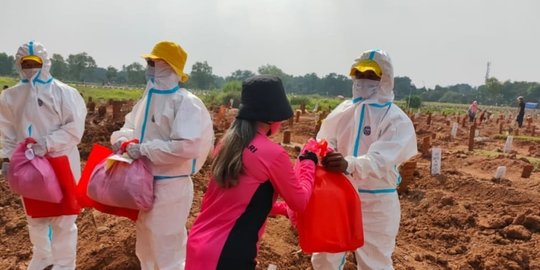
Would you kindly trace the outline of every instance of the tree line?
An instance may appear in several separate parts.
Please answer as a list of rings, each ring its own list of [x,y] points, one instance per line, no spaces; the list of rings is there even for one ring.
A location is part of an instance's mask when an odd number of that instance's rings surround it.
[[[527,102],[540,102],[540,83],[532,82],[500,81],[495,78],[488,78],[483,85],[476,87],[466,84],[458,84],[444,87],[437,85],[433,89],[424,87],[420,88],[416,87],[408,77],[395,77],[395,99],[402,100],[419,99],[423,101],[462,103],[469,103],[476,99],[480,104],[491,105],[514,105],[517,96],[523,96]],[[112,66],[105,68],[98,66],[93,58],[85,52],[76,54],[71,54],[66,58],[59,54],[53,54],[51,58],[52,63],[51,74],[58,79],[70,82],[80,82],[107,85],[124,85],[143,86],[145,82],[145,73],[146,67],[136,61],[119,69]],[[316,94],[324,96],[339,96],[350,97],[352,83],[349,77],[341,74],[331,73],[321,77],[314,73],[308,73],[302,76],[296,76],[288,74],[276,66],[268,64],[261,66],[257,69],[257,74],[269,74],[279,76],[283,81],[285,87],[289,93],[302,94]],[[240,81],[256,74],[255,72],[248,70],[236,70],[228,76],[223,77],[213,74],[213,69],[206,61],[193,63],[190,75],[190,79],[184,86],[191,89],[213,90],[222,89],[227,82]],[[14,66],[14,57],[0,52],[0,76],[17,76]]]

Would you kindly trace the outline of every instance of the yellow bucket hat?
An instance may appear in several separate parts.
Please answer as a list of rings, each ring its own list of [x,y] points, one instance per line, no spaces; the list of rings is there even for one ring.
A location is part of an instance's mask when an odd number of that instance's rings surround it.
[[[352,67],[350,71],[350,76],[354,76],[356,72],[356,71],[365,72],[370,70],[374,72],[377,76],[382,77],[382,71],[379,65],[373,60],[366,59],[368,60],[363,60],[361,61],[357,64]]]
[[[143,54],[142,57],[146,59],[153,59],[151,60],[161,59],[168,63],[172,67],[175,72],[180,78],[181,82],[186,82],[189,77],[183,70],[187,59],[187,54],[184,50],[180,45],[170,41],[161,41],[155,45],[151,53],[149,54]]]
[[[33,61],[37,62],[41,64],[43,64],[43,62],[41,58],[35,55],[27,55],[29,56],[25,56],[21,58],[21,63],[25,61]]]

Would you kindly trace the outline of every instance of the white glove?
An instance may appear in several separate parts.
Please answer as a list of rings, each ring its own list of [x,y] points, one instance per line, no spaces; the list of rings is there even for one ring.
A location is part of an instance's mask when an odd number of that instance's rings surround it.
[[[140,149],[140,144],[131,143],[126,147],[126,151],[130,158],[134,159],[139,159],[142,155]]]
[[[3,176],[4,174],[4,178],[7,177],[7,176],[9,172],[9,162],[2,162],[1,172]]]
[[[35,155],[41,157],[47,154],[47,147],[45,138],[39,138],[41,139],[37,139],[35,144],[32,144],[32,149]]]
[[[113,153],[117,153],[121,147],[122,143],[126,141],[127,141],[127,139],[122,137],[123,138],[118,139],[113,145],[112,143],[112,147]]]

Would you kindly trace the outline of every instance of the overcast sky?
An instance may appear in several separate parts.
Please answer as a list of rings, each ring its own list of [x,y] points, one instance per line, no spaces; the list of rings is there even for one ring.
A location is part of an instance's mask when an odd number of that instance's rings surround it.
[[[47,0],[0,0],[0,51],[14,55],[19,45],[30,40],[41,41],[51,54],[58,53],[64,55],[85,52],[92,56],[100,67],[113,66],[117,67],[137,61],[143,63],[140,54],[150,51],[157,41],[165,39],[179,42],[188,53],[187,72],[196,61],[207,61],[216,75],[225,76],[238,69],[247,69],[255,72],[260,65],[274,64],[288,74],[299,75],[314,72],[320,77],[333,72],[346,75],[355,57],[365,50],[375,48],[386,50],[392,58],[396,76],[409,76],[417,87],[468,83],[476,86],[483,83],[487,61],[491,62],[491,75],[501,80],[524,81],[540,81],[540,0],[287,0]]]

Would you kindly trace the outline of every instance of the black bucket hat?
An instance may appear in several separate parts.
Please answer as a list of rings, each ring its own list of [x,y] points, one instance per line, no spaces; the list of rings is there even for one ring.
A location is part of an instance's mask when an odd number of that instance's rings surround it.
[[[293,116],[293,112],[287,97],[281,80],[277,76],[263,75],[258,75],[246,79],[243,81],[242,86],[241,103],[237,118],[241,119],[265,122],[271,122],[282,121],[290,118]]]

